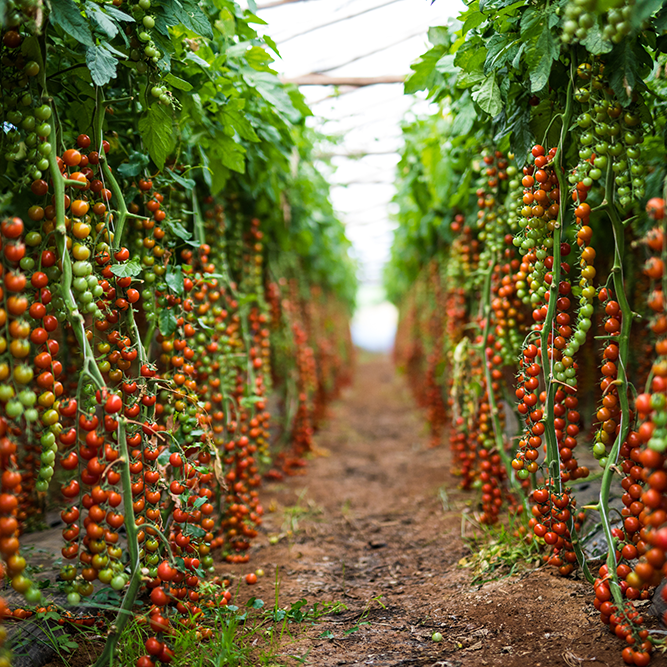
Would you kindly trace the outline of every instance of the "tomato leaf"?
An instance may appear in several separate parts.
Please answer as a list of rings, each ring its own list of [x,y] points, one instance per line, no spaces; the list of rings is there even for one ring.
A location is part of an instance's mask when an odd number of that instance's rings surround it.
[[[157,103],[153,103],[146,111],[139,121],[139,131],[142,139],[153,161],[159,169],[163,169],[166,158],[174,147],[173,119],[166,107]]]
[[[135,22],[135,19],[130,15],[122,11],[116,7],[112,4],[104,4],[104,11],[108,14],[114,18],[119,21],[131,22]]]
[[[182,24],[197,34],[209,38],[213,38],[213,33],[209,19],[199,6],[196,0],[181,0],[180,4],[181,6],[178,15]]]
[[[662,8],[664,3],[663,0],[644,0],[635,6],[631,14],[631,20],[632,26],[636,29],[640,27],[643,22],[656,12]]]
[[[478,104],[481,109],[493,117],[499,113],[502,108],[502,104],[500,90],[496,80],[496,74],[494,71],[491,75],[484,78],[484,82],[478,88],[472,92],[472,99]]]
[[[86,50],[86,63],[90,71],[92,80],[96,85],[101,86],[106,85],[112,79],[116,78],[118,61],[115,55],[109,49],[106,44],[101,44],[88,47]]]
[[[129,161],[121,164],[117,168],[117,172],[127,178],[132,178],[138,176],[144,168],[148,166],[150,161],[149,157],[143,153],[136,151],[130,151]]]
[[[160,333],[164,336],[168,336],[174,333],[177,328],[177,319],[175,314],[172,309],[168,308],[159,309],[158,318],[158,325]]]
[[[98,29],[110,39],[114,38],[118,33],[119,29],[116,23],[96,4],[92,2],[86,2],[84,6],[88,16],[96,25]]]
[[[162,224],[164,228],[178,238],[184,241],[189,242],[192,237],[191,232],[186,229],[181,223],[175,220],[165,220]]]
[[[560,50],[559,43],[553,36],[545,15],[544,14],[542,20],[544,23],[542,30],[537,40],[533,41],[528,48],[526,55],[526,59],[529,64],[530,72],[531,92],[537,92],[543,89],[547,85],[554,60],[558,59]]]
[[[640,70],[642,65],[650,66],[653,62],[643,47],[634,40],[626,39],[615,46],[606,60],[606,71],[609,71],[609,82],[621,105],[626,106],[631,100],[632,94],[636,86],[646,87],[641,78]]]
[[[50,21],[79,42],[83,44],[92,46],[94,42],[89,23],[82,15],[79,7],[71,0],[51,0],[51,6]]]
[[[229,100],[227,104],[222,107],[221,112],[223,125],[228,136],[232,136],[236,131],[240,137],[249,141],[256,142],[260,140],[243,111],[246,101],[238,98]]]
[[[181,24],[199,36],[212,38],[213,34],[210,22],[195,0],[165,0],[151,9],[155,18],[156,23],[155,28],[166,37],[169,35],[169,28]]]
[[[110,268],[111,272],[116,276],[121,278],[126,277],[135,277],[141,273],[142,269],[141,263],[139,257],[135,256],[123,263],[113,264]]]
[[[182,295],[184,293],[184,289],[182,269],[180,265],[174,266],[169,264],[165,276],[165,281],[172,292],[178,295]]]
[[[173,87],[186,92],[192,90],[193,86],[188,82],[170,73],[168,73],[164,78],[165,82],[169,83]]]
[[[613,45],[608,41],[603,38],[602,32],[597,21],[596,21],[593,26],[589,29],[586,38],[580,42],[592,55],[600,55],[611,51]]]
[[[173,170],[169,170],[169,176],[186,190],[191,190],[196,184],[194,180],[186,178],[182,176]]]
[[[404,90],[406,94],[412,94],[421,90],[430,89],[436,81],[439,73],[436,69],[437,64],[445,54],[445,49],[441,46],[436,46],[425,53],[417,63],[410,66],[413,72],[406,80],[404,86]]]

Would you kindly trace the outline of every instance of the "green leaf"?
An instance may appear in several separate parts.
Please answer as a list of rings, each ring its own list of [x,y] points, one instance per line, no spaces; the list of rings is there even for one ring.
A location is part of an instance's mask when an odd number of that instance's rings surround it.
[[[476,112],[468,91],[465,91],[459,103],[457,113],[451,127],[451,135],[455,137],[467,135],[472,129],[476,116]]]
[[[117,168],[118,173],[127,178],[133,178],[139,175],[144,168],[148,166],[150,159],[146,154],[136,151],[131,151],[128,162],[120,164]]]
[[[443,74],[458,74],[460,70],[454,63],[455,56],[452,54],[446,54],[436,62],[435,69],[439,72]]]
[[[627,38],[613,48],[605,62],[605,72],[609,72],[609,82],[620,104],[626,106],[631,100],[632,94],[636,86],[644,86],[640,71],[642,65],[650,67],[652,63],[652,59],[641,45],[634,40]]]
[[[141,263],[139,257],[135,256],[124,263],[113,264],[110,268],[111,272],[118,277],[122,278],[127,277],[135,277],[141,273],[142,269]]]
[[[173,179],[175,181],[185,189],[190,191],[196,184],[194,180],[186,178],[182,176],[173,170],[169,170],[169,174]]]
[[[193,89],[193,86],[188,82],[170,73],[168,73],[164,78],[165,82],[169,83],[172,86],[177,89],[187,92]]]
[[[486,21],[487,17],[482,13],[477,11],[467,16],[462,28],[462,33],[464,34],[477,27]]]
[[[182,269],[180,265],[174,266],[169,264],[165,276],[165,281],[173,293],[181,296],[184,292],[184,287]]]
[[[436,65],[445,54],[445,49],[441,46],[436,46],[423,54],[418,62],[410,66],[413,72],[406,80],[404,86],[404,90],[406,94],[412,94],[418,91],[432,88],[436,80],[438,73],[436,69]]]
[[[446,26],[431,26],[428,31],[428,39],[431,44],[435,46],[442,46],[449,47],[451,43],[451,38],[450,29]]]
[[[332,631],[331,630],[327,630],[320,634],[318,638],[327,639],[333,639],[334,635]]]
[[[110,15],[114,18],[119,21],[131,22],[135,22],[135,19],[130,15],[122,11],[116,7],[112,4],[105,4],[104,7],[105,12]]]
[[[178,15],[183,25],[193,31],[198,35],[209,38],[213,38],[213,31],[209,19],[200,7],[196,0],[181,0],[180,4],[181,6]]]
[[[586,38],[580,42],[592,55],[598,55],[610,52],[613,45],[608,41],[604,39],[597,20],[593,26],[589,29]]]
[[[485,78],[484,83],[472,92],[472,99],[478,104],[481,109],[493,117],[497,115],[502,110],[502,104],[499,86],[496,81],[496,74],[495,72]]]
[[[167,231],[171,233],[175,236],[187,242],[191,239],[192,235],[181,223],[175,220],[166,220],[161,224]]]
[[[223,125],[227,131],[228,136],[232,136],[236,131],[240,137],[249,141],[257,142],[259,139],[254,129],[243,112],[246,100],[238,99],[230,99],[227,104],[222,107],[220,111],[222,118]]]
[[[560,49],[558,41],[554,39],[545,17],[544,22],[543,28],[537,40],[531,43],[526,54],[526,60],[529,65],[531,88],[531,92],[537,92],[543,89],[548,83],[553,61],[558,59]]]
[[[158,315],[158,325],[160,333],[164,336],[168,336],[175,332],[177,328],[177,319],[173,309],[165,308],[167,309],[160,309]]]
[[[50,21],[79,42],[83,44],[92,46],[94,42],[89,24],[82,15],[79,7],[71,0],[51,0],[51,6]]]
[[[157,103],[153,103],[146,111],[139,121],[139,132],[144,143],[153,161],[160,170],[164,168],[165,161],[174,146],[173,119],[166,107]]]
[[[156,21],[155,28],[166,37],[169,35],[169,28],[181,24],[199,36],[212,38],[213,34],[210,22],[195,0],[164,0],[151,9]]]
[[[205,69],[210,68],[210,64],[205,60],[193,52],[188,52],[185,57],[185,61],[191,61],[199,65]]]
[[[520,168],[525,164],[526,157],[530,149],[535,144],[535,138],[531,130],[530,124],[531,116],[525,98],[522,103],[511,127],[510,145],[511,149],[515,154],[517,163]]]
[[[86,50],[86,63],[90,71],[93,82],[98,86],[103,86],[116,77],[117,73],[116,71],[118,62],[116,56],[112,54],[105,43],[99,45],[89,46]]]
[[[105,34],[110,39],[114,38],[118,32],[118,26],[97,4],[87,1],[84,6],[88,17],[91,18],[101,32]]]
[[[631,14],[631,21],[633,28],[638,29],[645,20],[652,16],[652,15],[663,7],[664,1],[662,0],[643,0],[634,6],[633,6]]]
[[[270,48],[275,52],[278,57],[281,57],[276,43],[271,37],[267,35],[263,35],[263,39]]]

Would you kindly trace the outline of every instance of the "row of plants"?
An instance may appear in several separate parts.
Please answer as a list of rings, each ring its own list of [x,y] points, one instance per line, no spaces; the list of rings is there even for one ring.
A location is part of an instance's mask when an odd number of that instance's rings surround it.
[[[53,590],[67,596],[67,605],[95,607],[99,600],[116,600],[98,665],[123,664],[123,629],[138,609],[146,621],[145,647],[136,667],[179,661],[170,639],[179,627],[201,627],[199,639],[211,638],[210,615],[230,601],[229,581],[216,577],[216,562],[245,563],[263,517],[259,488],[263,479],[298,472],[328,403],[348,380],[353,359],[347,324],[356,288],[348,241],[328,199],[328,186],[313,162],[315,137],[304,121],[311,114],[297,88],[282,84],[270,64],[277,45],[257,31],[263,21],[231,0],[50,1],[10,0],[0,6],[3,29],[0,50],[0,215],[0,328],[0,549],[3,576],[26,600],[19,614],[2,603],[0,617],[21,618],[45,611]],[[47,510],[62,517],[62,562],[56,583],[32,578],[21,549],[21,533],[43,527]],[[8,646],[0,647],[0,665],[10,664]]]
[[[665,309],[665,233],[667,6],[660,0],[643,2],[580,0],[523,3],[506,0],[473,0],[454,26],[430,29],[431,48],[413,67],[405,92],[427,91],[435,112],[405,124],[396,195],[399,222],[386,275],[387,292],[401,310],[395,354],[428,418],[434,446],[447,432],[462,487],[478,490],[480,522],[494,525],[510,514],[517,544],[534,541],[543,547],[544,559],[562,575],[586,578],[601,621],[622,640],[625,664],[647,665],[654,651],[665,652],[664,633],[648,615],[645,603],[667,575],[667,472],[665,468],[667,401],[667,319]],[[599,537],[597,552],[586,535]]]

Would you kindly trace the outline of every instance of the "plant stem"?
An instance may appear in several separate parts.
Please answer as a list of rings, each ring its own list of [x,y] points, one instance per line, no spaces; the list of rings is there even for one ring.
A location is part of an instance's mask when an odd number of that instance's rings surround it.
[[[614,261],[611,273],[615,296],[619,304],[622,317],[620,335],[614,339],[618,341],[619,353],[617,364],[618,395],[621,411],[619,429],[607,459],[601,482],[599,508],[602,525],[609,548],[607,559],[608,574],[610,582],[610,589],[615,602],[619,609],[624,609],[624,601],[616,571],[617,565],[615,555],[616,551],[614,538],[611,532],[611,524],[608,511],[609,494],[614,473],[620,450],[627,437],[630,426],[630,409],[628,397],[629,386],[625,368],[628,360],[630,335],[633,315],[625,293],[623,269],[624,239],[623,225],[613,201],[614,186],[613,175],[609,168],[607,175],[606,197],[609,203],[607,209],[612,225],[614,240]]]
[[[115,225],[113,237],[110,243],[112,249],[118,249],[121,245],[125,225],[128,214],[127,208],[122,191],[111,170],[104,150],[102,144],[103,135],[102,128],[106,107],[103,99],[101,87],[97,87],[96,92],[96,107],[94,119],[94,140],[99,152],[100,168],[102,172],[103,180],[107,182],[114,198],[117,215],[114,219]]]
[[[555,395],[558,386],[552,375],[548,341],[549,334],[553,333],[561,278],[561,241],[566,224],[567,198],[568,187],[564,174],[564,158],[565,148],[573,113],[573,80],[576,70],[576,63],[572,58],[570,77],[567,91],[566,106],[563,114],[560,137],[554,161],[554,168],[558,181],[560,196],[560,206],[554,228],[552,281],[550,286],[548,310],[541,333],[541,359],[547,396],[544,419],[547,450],[547,465],[555,493],[561,494],[563,489],[560,472],[560,454],[555,429]],[[586,579],[590,582],[594,580],[591,574],[576,531],[574,518],[572,512],[567,524],[573,549]]]

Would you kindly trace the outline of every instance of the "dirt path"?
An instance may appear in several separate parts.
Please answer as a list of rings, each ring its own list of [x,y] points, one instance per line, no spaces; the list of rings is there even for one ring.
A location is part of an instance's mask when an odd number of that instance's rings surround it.
[[[457,481],[449,472],[448,448],[429,449],[422,419],[401,379],[396,377],[388,357],[371,357],[359,364],[355,385],[333,409],[329,425],[318,434],[317,443],[323,454],[310,462],[306,474],[270,486],[264,491],[265,505],[269,507],[261,540],[253,553],[252,566],[266,571],[255,587],[241,586],[241,599],[254,595],[271,604],[275,597],[275,571],[279,577],[281,607],[305,597],[309,604],[339,601],[348,607],[342,613],[330,616],[282,646],[279,654],[299,656],[302,664],[326,667],[337,665],[428,666],[518,665],[535,666],[621,664],[621,643],[604,630],[596,616],[588,586],[538,570],[472,587],[470,571],[458,567],[459,560],[471,552],[461,538],[461,515],[474,497],[457,491]],[[444,636],[439,644],[430,639],[436,630]],[[247,565],[233,568],[237,576],[249,570]]]

